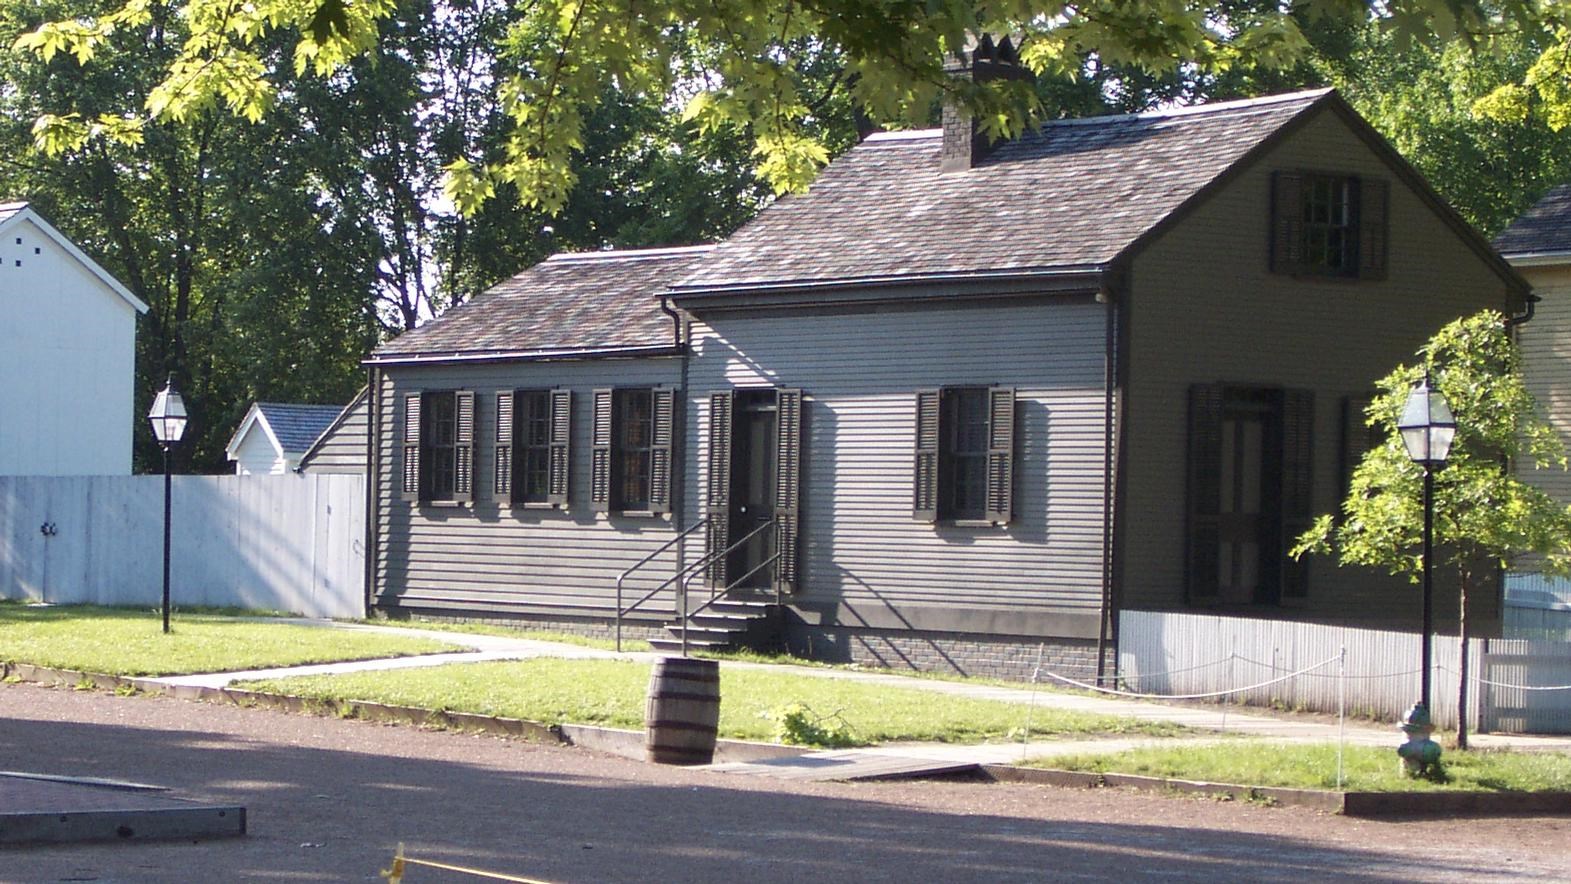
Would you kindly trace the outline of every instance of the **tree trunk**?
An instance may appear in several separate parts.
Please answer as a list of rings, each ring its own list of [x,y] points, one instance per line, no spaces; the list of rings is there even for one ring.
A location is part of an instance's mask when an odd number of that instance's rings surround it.
[[[1467,728],[1469,653],[1469,634],[1467,614],[1467,603],[1469,583],[1469,572],[1464,569],[1461,575],[1459,609],[1459,635],[1460,639],[1459,662],[1457,749],[1467,750]]]

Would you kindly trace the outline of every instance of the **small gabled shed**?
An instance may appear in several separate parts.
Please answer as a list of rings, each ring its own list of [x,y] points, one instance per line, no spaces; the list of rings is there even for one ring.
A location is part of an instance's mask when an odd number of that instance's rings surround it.
[[[302,458],[345,410],[345,406],[286,403],[255,402],[250,408],[226,446],[227,459],[234,463],[236,475],[264,475],[283,474],[296,470]]]

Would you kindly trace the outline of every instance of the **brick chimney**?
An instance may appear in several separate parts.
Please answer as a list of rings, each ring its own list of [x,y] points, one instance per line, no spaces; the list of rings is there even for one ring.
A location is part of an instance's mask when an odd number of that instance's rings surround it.
[[[978,84],[1002,79],[1017,80],[1031,80],[1033,75],[1020,62],[1018,53],[1007,36],[995,45],[990,35],[984,35],[972,45],[958,52],[946,69],[950,76],[969,79]],[[994,146],[987,137],[979,133],[976,121],[972,114],[952,100],[945,99],[942,109],[943,145],[940,170],[945,173],[972,168],[988,155]]]

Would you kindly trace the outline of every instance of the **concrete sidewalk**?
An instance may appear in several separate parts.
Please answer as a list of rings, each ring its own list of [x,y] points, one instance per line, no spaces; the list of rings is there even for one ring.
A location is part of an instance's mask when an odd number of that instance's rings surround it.
[[[1299,742],[1334,742],[1395,747],[1400,741],[1396,726],[1347,721],[1339,724],[1334,718],[1279,713],[1255,707],[1174,704],[1024,686],[1010,687],[856,670],[722,660],[721,669],[775,669],[806,677],[835,679],[950,696],[1026,704],[1041,708],[1173,723],[1198,730]],[[169,685],[220,688],[239,680],[396,669],[488,660],[514,660],[542,657],[578,659],[623,659],[651,662],[663,656],[652,652],[621,652],[532,639],[291,617],[287,622],[323,628],[420,635],[469,650],[451,653],[263,670],[168,677],[146,680]],[[962,745],[938,744],[899,744],[852,750],[834,754],[930,760],[934,763],[991,763],[1017,761],[1027,758],[1098,751],[1114,752],[1173,739],[1119,739],[1052,741],[1031,740],[1023,743]],[[1469,740],[1474,747],[1571,753],[1571,736],[1557,737],[1475,733]],[[1214,737],[1198,736],[1177,739],[1210,741]]]

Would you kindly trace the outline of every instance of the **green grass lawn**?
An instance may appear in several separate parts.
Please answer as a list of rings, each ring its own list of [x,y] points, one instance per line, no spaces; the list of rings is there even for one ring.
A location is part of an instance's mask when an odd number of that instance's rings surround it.
[[[210,613],[175,612],[169,636],[162,633],[160,613],[141,609],[82,606],[40,606],[0,602],[0,661],[113,675],[148,676],[228,671],[385,657],[456,650],[453,645],[423,638],[237,619]]]
[[[1182,745],[1150,747],[1113,754],[1045,758],[1028,763],[1035,767],[1128,774],[1243,785],[1319,789],[1336,789],[1336,746],[1321,744],[1309,745],[1243,741],[1220,745]],[[1548,791],[1571,791],[1571,756],[1557,754],[1447,751],[1443,758],[1446,781],[1413,780],[1399,774],[1394,741],[1392,748],[1348,746],[1344,749],[1344,790],[1374,792],[1448,790],[1503,792]]]
[[[651,665],[632,661],[536,659],[518,662],[461,664],[394,672],[372,672],[243,683],[235,686],[326,700],[354,700],[518,718],[550,724],[578,723],[641,729]],[[840,715],[857,745],[906,740],[954,742],[979,742],[1009,738],[1025,726],[1028,706],[955,697],[917,689],[899,689],[783,672],[722,667],[720,736],[756,740],[776,739],[776,724],[768,715],[794,703],[805,704],[818,717]],[[1177,726],[1116,717],[1069,713],[1039,707],[1030,713],[1033,736],[1122,734],[1171,735],[1184,730]]]

